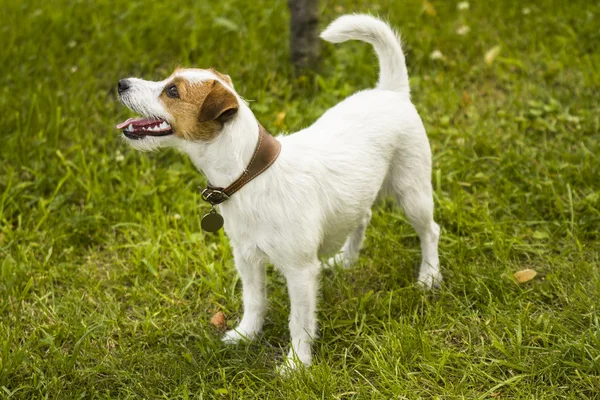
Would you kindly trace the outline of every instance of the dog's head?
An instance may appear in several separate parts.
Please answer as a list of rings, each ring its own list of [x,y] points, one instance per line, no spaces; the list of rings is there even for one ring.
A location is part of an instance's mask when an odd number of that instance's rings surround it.
[[[140,114],[143,118],[131,118],[117,126],[131,145],[140,150],[151,150],[161,147],[174,146],[180,141],[208,142],[215,138],[223,128],[224,124],[235,117],[240,105],[240,100],[229,77],[214,70],[186,69],[178,69],[164,81],[155,82],[134,78],[121,79],[118,84],[118,91],[121,102],[133,111]]]

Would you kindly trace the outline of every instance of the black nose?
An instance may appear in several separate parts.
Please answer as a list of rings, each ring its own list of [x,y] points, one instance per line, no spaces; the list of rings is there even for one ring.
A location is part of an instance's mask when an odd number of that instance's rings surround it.
[[[118,83],[118,90],[119,94],[129,89],[130,85],[129,81],[126,79],[120,79]]]

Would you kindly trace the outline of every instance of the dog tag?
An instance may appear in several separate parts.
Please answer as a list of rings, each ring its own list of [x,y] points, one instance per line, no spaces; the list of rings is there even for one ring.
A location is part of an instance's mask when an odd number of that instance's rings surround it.
[[[216,232],[223,227],[224,221],[223,217],[216,211],[213,206],[210,212],[203,216],[201,222],[201,228],[205,231],[213,233]]]

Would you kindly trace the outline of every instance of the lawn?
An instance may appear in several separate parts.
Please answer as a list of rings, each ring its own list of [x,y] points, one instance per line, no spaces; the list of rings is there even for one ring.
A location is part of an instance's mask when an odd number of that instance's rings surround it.
[[[265,331],[257,343],[228,347],[219,342],[221,333],[209,323],[212,315],[222,310],[230,327],[241,317],[240,287],[226,235],[202,233],[199,218],[208,210],[196,188],[205,181],[185,157],[172,151],[143,154],[126,147],[114,125],[132,115],[115,100],[116,82],[126,76],[162,79],[176,66],[214,67],[230,76],[263,125],[272,132],[292,132],[313,122],[319,115],[351,93],[375,85],[378,67],[370,46],[363,43],[325,44],[319,71],[296,76],[288,61],[288,13],[285,1],[3,0],[0,21],[0,156],[0,397],[17,399],[118,398],[318,399],[461,398],[501,399],[600,398],[600,70],[600,3],[585,1],[472,1],[467,9],[454,1],[392,0],[321,1],[323,26],[344,12],[374,12],[390,20],[403,33],[413,98],[428,131],[434,156],[436,219],[443,229],[439,247],[445,284],[432,294],[421,291],[414,283],[420,257],[418,239],[400,211],[385,201],[377,205],[358,266],[323,273],[314,367],[285,379],[274,373],[288,346],[287,318],[289,306],[282,276],[269,269],[270,307]],[[529,267],[538,273],[530,282],[517,283],[512,274]]]

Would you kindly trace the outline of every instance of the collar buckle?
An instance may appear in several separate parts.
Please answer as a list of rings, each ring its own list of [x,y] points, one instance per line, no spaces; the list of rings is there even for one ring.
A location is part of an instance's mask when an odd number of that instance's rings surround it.
[[[219,204],[229,199],[229,197],[223,190],[206,187],[201,191],[201,196],[204,201],[209,203],[214,206]]]

